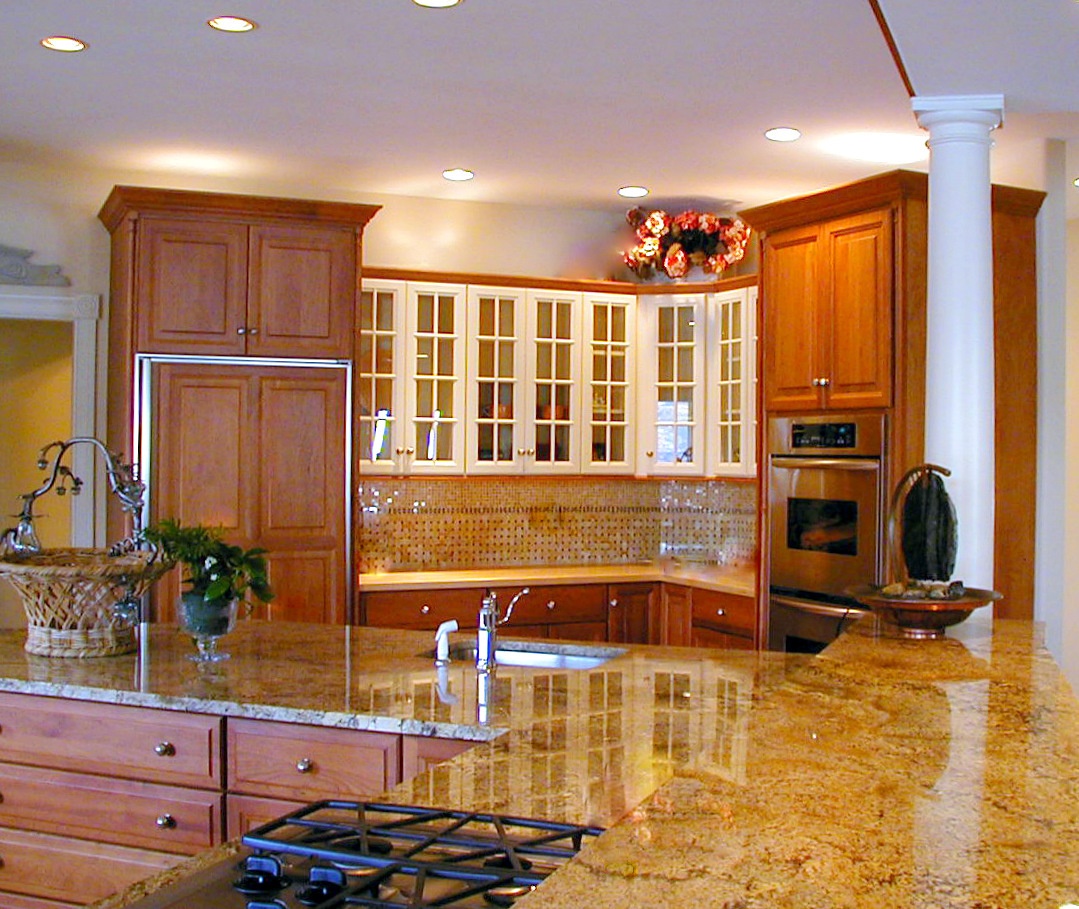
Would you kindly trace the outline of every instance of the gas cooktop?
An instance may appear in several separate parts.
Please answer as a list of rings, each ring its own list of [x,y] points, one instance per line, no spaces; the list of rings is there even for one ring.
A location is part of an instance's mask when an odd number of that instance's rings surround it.
[[[173,909],[182,906],[203,909],[282,909],[348,907],[507,907],[580,851],[583,843],[603,832],[600,828],[499,815],[367,802],[330,800],[315,802],[245,834],[243,854],[207,868],[132,904],[132,909]]]

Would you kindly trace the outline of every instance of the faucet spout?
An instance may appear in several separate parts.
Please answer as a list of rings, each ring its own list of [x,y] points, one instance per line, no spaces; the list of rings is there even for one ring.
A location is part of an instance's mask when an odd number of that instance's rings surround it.
[[[479,672],[490,672],[496,668],[497,627],[508,622],[519,599],[530,592],[530,588],[525,587],[511,599],[504,617],[500,617],[497,596],[494,590],[488,589],[481,603],[479,614],[477,637],[476,667]]]

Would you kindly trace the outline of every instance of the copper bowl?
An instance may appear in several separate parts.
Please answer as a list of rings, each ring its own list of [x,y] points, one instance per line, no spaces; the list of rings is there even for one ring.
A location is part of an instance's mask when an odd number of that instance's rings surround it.
[[[964,596],[954,599],[916,599],[889,597],[881,594],[880,589],[869,584],[848,589],[847,593],[860,603],[868,607],[887,624],[896,627],[903,637],[918,639],[935,639],[945,637],[945,629],[966,620],[974,610],[1001,599],[1002,595],[996,591],[972,588],[967,588]]]

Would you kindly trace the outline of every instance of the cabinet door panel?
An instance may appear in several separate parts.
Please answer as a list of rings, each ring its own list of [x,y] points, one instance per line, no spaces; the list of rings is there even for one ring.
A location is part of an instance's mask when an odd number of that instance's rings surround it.
[[[243,354],[245,347],[244,335],[237,332],[245,326],[245,278],[247,271],[247,227],[239,224],[210,224],[178,219],[145,218],[139,221],[138,236],[138,342],[140,350],[169,353]]]
[[[269,356],[351,357],[352,346],[353,276],[355,272],[355,240],[351,231],[328,228],[259,225],[251,228],[251,254],[248,299],[248,321],[254,333],[249,330],[248,353]]]
[[[548,638],[575,641],[604,642],[608,641],[608,629],[606,621],[597,621],[595,622],[579,622],[552,624],[548,626]]]
[[[889,211],[881,210],[830,223],[825,227],[829,248],[826,298],[831,300],[832,308],[827,344],[828,378],[827,397],[829,408],[884,407],[891,405],[892,336],[891,261],[892,254],[891,217]]]
[[[221,841],[221,794],[215,792],[7,764],[0,764],[0,825],[179,853],[194,854]]]
[[[820,253],[819,230],[815,225],[808,228],[798,228],[777,232],[766,239],[762,288],[764,360],[763,364],[766,408],[773,411],[794,410],[813,410],[820,406],[820,390],[812,381],[822,375],[822,354],[819,348],[820,281],[818,267]]]
[[[344,621],[347,568],[345,517],[345,475],[347,376],[342,369],[292,369],[259,373],[258,386],[260,408],[258,458],[249,468],[257,472],[259,495],[259,544],[269,550],[271,581],[276,595],[272,604],[255,608],[258,613],[291,621]]]
[[[306,802],[281,799],[274,799],[232,794],[226,796],[227,837],[231,839],[244,834],[255,828],[278,818],[304,806]]]
[[[645,584],[630,584],[608,585],[608,639],[613,642],[636,643],[648,643],[650,614],[654,611],[653,603],[655,588],[652,583]]]
[[[0,889],[56,900],[69,900],[80,903],[97,901],[147,876],[174,866],[181,860],[181,856],[34,832],[0,828],[0,854],[4,858],[0,868]]]
[[[692,646],[716,649],[735,650],[754,650],[753,638],[695,625],[692,630]]]
[[[228,787],[241,792],[301,801],[322,798],[343,798],[377,794],[395,785],[399,779],[400,757],[400,735],[244,720],[228,720]]]

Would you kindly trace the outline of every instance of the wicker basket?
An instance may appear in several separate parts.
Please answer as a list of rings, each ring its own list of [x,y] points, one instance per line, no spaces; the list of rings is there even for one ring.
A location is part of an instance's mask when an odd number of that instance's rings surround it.
[[[129,622],[113,613],[115,604],[130,592],[140,597],[155,580],[173,565],[144,550],[111,557],[104,549],[80,548],[60,548],[27,555],[8,555],[0,560],[0,577],[6,578],[21,595],[28,620],[27,652],[44,656],[81,658],[116,655],[135,651],[136,643],[134,629]]]

